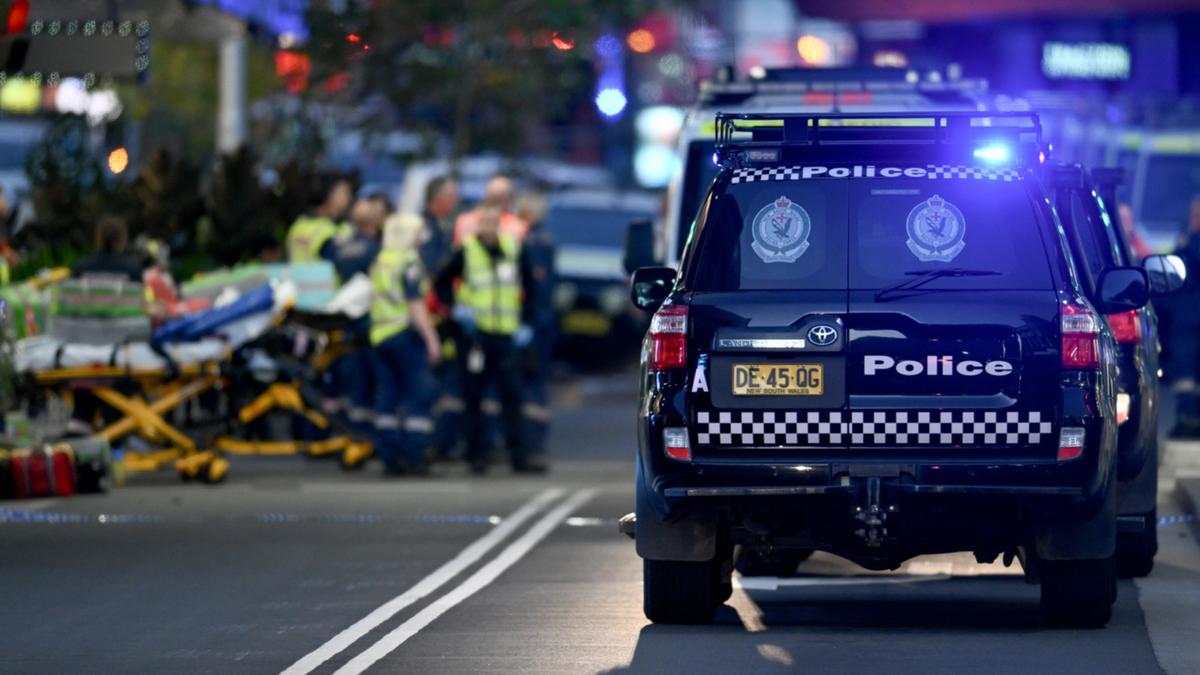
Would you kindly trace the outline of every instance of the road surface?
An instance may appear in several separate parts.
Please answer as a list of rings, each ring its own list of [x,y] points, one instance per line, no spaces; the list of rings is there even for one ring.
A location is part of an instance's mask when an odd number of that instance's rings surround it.
[[[633,381],[629,373],[585,376],[557,387],[553,472],[542,478],[517,478],[500,469],[481,479],[445,466],[429,479],[383,479],[374,468],[346,474],[332,462],[291,458],[236,459],[226,485],[179,484],[171,475],[141,477],[107,495],[0,504],[0,671],[15,673],[425,673],[861,672],[1200,673],[1200,551],[1166,481],[1160,507],[1162,552],[1152,577],[1120,583],[1115,619],[1102,631],[1051,630],[1037,622],[1038,589],[1024,584],[1016,569],[977,565],[966,555],[920,558],[895,573],[868,573],[833,556],[815,555],[794,579],[744,578],[712,627],[651,626],[641,614],[641,566],[630,541],[616,533],[615,519],[632,509]]]

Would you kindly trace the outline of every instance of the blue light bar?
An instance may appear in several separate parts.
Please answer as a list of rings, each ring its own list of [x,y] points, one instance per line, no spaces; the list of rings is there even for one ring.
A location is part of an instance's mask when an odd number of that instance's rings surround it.
[[[1004,145],[988,145],[974,150],[973,154],[975,158],[991,163],[999,163],[1008,162],[1011,157],[1010,149]]]

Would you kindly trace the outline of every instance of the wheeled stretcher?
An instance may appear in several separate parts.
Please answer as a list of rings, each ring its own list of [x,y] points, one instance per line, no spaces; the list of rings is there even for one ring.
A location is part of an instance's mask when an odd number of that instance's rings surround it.
[[[296,291],[293,284],[279,283],[250,290],[230,304],[166,323],[146,339],[122,337],[106,345],[102,335],[91,335],[83,341],[64,341],[61,336],[47,335],[19,341],[14,358],[15,368],[35,392],[30,401],[59,396],[114,446],[134,435],[141,444],[127,443],[123,462],[125,471],[153,471],[172,464],[182,477],[217,482],[226,477],[229,465],[223,454],[303,454],[318,455],[340,453],[343,466],[358,466],[372,454],[371,446],[340,433],[314,441],[276,441],[244,437],[252,422],[276,410],[301,416],[319,429],[337,431],[337,422],[322,414],[305,380],[336,347],[335,339],[315,339],[298,357],[289,337]],[[336,316],[324,320],[336,324]]]

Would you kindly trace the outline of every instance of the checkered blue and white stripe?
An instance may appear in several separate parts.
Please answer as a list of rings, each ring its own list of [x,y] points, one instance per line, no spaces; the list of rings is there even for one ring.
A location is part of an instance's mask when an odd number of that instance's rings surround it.
[[[801,179],[800,166],[778,166],[762,168],[740,168],[735,170],[731,179],[731,183],[776,181]]]
[[[1038,411],[887,411],[700,411],[696,416],[697,441],[700,446],[812,446],[835,445],[890,446],[1037,445],[1050,437],[1053,425]]]
[[[928,179],[973,179],[1000,180],[1004,182],[1011,182],[1019,179],[1018,171],[1012,169],[979,167],[960,165],[930,165],[926,167]]]
[[[928,165],[924,167],[926,179],[960,179],[993,180],[1012,182],[1019,179],[1019,173],[1016,169],[979,167],[960,165]],[[802,180],[802,166],[749,167],[736,169],[731,178],[731,183],[742,183],[796,180]],[[821,174],[812,178],[829,178],[828,174]],[[877,166],[874,178],[881,178]],[[895,176],[900,178],[905,176]]]

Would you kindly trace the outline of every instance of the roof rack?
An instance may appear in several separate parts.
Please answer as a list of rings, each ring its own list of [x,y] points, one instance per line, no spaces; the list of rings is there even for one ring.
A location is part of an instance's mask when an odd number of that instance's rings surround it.
[[[866,143],[905,144],[939,144],[958,143],[1000,136],[1019,143],[1033,143],[1037,148],[1042,146],[1041,124],[1037,114],[1032,112],[954,112],[940,113],[910,112],[906,113],[717,113],[715,136],[718,150],[773,147],[817,146],[825,144]]]

